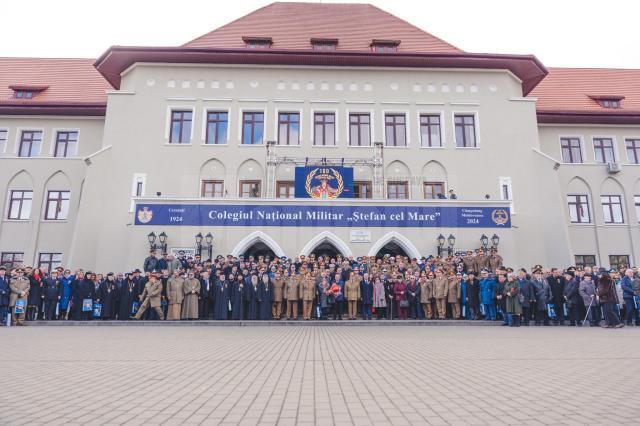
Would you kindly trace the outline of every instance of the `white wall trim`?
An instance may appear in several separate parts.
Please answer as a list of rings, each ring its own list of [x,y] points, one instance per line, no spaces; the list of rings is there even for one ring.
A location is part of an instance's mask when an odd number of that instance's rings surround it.
[[[344,241],[334,234],[328,231],[323,231],[310,240],[298,254],[308,256],[317,246],[326,241],[332,243],[345,257],[354,256],[349,246]]]
[[[391,231],[379,239],[371,248],[368,253],[368,256],[375,256],[387,243],[393,242],[400,246],[411,258],[420,258],[420,254],[418,250],[412,242],[408,238],[401,234],[395,231]]]
[[[250,247],[257,242],[261,242],[268,246],[272,249],[276,256],[281,257],[287,255],[284,251],[274,239],[265,233],[261,231],[254,231],[241,240],[234,248],[231,253],[232,256],[237,257],[243,254]]]

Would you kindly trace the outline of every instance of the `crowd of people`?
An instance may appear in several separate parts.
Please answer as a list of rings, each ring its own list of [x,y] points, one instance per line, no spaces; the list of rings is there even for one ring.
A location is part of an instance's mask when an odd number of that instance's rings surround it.
[[[638,269],[622,265],[616,270],[588,267],[544,268],[540,265],[517,270],[504,266],[502,258],[494,248],[489,252],[478,250],[447,257],[410,258],[388,254],[381,257],[301,256],[294,258],[263,256],[218,256],[214,260],[168,255],[157,256],[153,250],[144,262],[143,269],[125,273],[98,273],[60,268],[50,271],[40,268],[22,267],[0,268],[0,317],[5,324],[23,325],[25,321],[46,320],[303,320],[424,320],[479,320],[500,321],[506,326],[590,325],[617,328],[634,323],[639,326],[640,278]]]

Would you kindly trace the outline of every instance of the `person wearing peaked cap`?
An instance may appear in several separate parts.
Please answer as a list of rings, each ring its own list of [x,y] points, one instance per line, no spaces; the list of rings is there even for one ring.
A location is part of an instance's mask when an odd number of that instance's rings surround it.
[[[161,298],[162,286],[161,282],[157,279],[156,274],[152,273],[145,285],[143,292],[140,296],[141,303],[138,312],[131,318],[134,319],[139,320],[148,307],[154,308],[160,320],[164,320],[164,314],[161,308]]]
[[[579,283],[575,276],[574,270],[567,269],[564,272],[565,285],[563,295],[567,306],[569,326],[574,326],[579,325],[581,319],[580,310],[582,300],[579,294]]]
[[[29,279],[24,276],[24,269],[18,269],[15,277],[11,278],[9,285],[11,292],[9,303],[9,306],[12,311],[12,324],[20,326],[24,325],[25,318],[25,314],[30,287]],[[15,307],[18,300],[22,301],[23,305],[22,312],[17,314]]]

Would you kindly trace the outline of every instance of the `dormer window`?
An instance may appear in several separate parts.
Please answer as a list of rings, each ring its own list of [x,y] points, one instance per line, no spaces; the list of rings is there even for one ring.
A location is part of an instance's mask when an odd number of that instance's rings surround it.
[[[625,98],[622,96],[589,96],[598,103],[600,107],[604,108],[613,109],[617,109],[621,108],[621,101]]]
[[[313,47],[313,50],[337,50],[338,39],[316,38],[312,38],[311,43]]]
[[[370,45],[372,49],[375,53],[393,53],[397,52],[397,48],[400,43],[400,40],[383,40],[373,39]]]
[[[13,98],[18,99],[32,99],[38,94],[48,88],[48,86],[36,86],[14,85],[9,87],[13,92]]]
[[[242,40],[244,41],[247,48],[256,49],[267,49],[271,47],[273,41],[271,37],[243,37]]]

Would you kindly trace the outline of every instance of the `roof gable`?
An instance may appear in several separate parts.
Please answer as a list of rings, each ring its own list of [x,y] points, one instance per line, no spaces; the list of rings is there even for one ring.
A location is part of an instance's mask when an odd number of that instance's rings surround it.
[[[287,50],[312,50],[311,38],[338,39],[337,49],[345,51],[370,51],[371,40],[399,40],[398,52],[462,52],[458,48],[389,13],[369,4],[304,3],[276,2],[259,9],[183,45],[189,48],[245,48],[243,37],[271,37],[273,41],[271,48]]]

